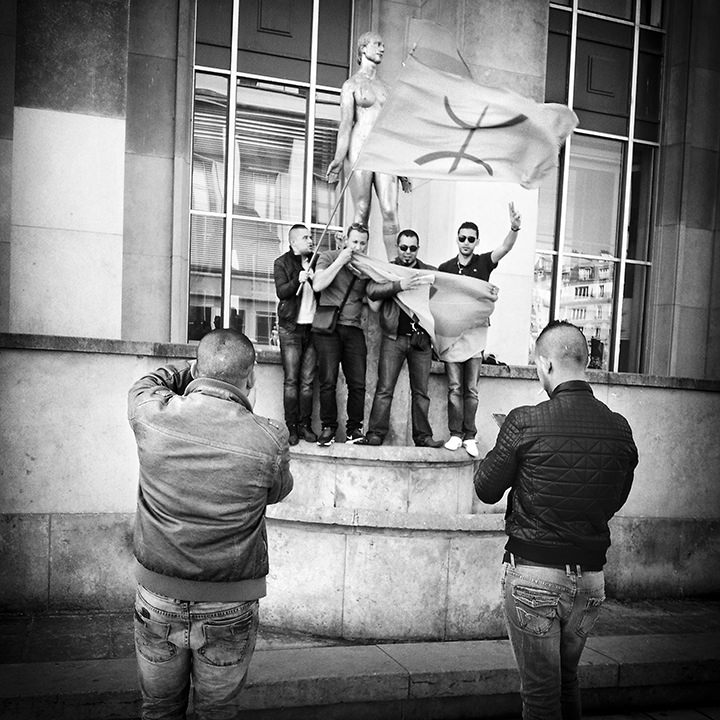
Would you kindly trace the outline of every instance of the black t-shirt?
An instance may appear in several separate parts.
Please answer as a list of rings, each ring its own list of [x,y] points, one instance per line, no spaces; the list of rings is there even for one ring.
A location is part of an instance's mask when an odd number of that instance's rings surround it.
[[[457,256],[439,265],[438,270],[444,272],[471,277],[487,281],[492,271],[497,267],[497,263],[493,262],[491,258],[491,251],[485,253],[472,255],[469,262],[464,266],[459,264]]]

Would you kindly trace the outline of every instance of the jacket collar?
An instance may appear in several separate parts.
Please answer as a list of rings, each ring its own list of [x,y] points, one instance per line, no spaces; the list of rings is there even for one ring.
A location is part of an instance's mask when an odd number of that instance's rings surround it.
[[[246,407],[246,409],[252,412],[252,407],[246,395],[241,392],[239,388],[229,383],[213,378],[199,378],[190,382],[185,391],[186,396],[194,392],[238,403]]]
[[[571,380],[560,384],[554,389],[551,395],[551,399],[555,397],[560,393],[569,392],[588,392],[593,395],[592,389],[588,382],[580,380]]]

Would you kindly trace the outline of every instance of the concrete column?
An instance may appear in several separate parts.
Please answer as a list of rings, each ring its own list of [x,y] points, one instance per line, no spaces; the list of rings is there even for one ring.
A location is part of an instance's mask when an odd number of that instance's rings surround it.
[[[171,314],[185,315],[181,310],[187,305],[187,296],[175,299],[176,305],[171,304],[173,274],[187,276],[188,232],[184,232],[184,245],[179,266],[173,268],[173,246],[174,228],[186,226],[188,193],[183,196],[184,212],[174,214],[176,166],[175,153],[185,160],[183,177],[189,182],[189,131],[191,123],[191,94],[183,93],[183,106],[178,105],[178,92],[192,83],[192,39],[187,35],[179,36],[179,5],[188,5],[175,0],[163,0],[159,2],[131,4],[129,41],[127,133],[125,151],[123,278],[122,291],[122,339],[170,341]],[[178,87],[179,52],[184,70],[183,87]],[[176,132],[182,142],[176,149]]]
[[[10,259],[12,164],[15,61],[16,0],[0,0],[0,331],[7,331],[9,326],[10,282]]]
[[[720,284],[720,256],[716,248],[718,236],[718,182],[720,178],[720,127],[716,121],[720,111],[720,51],[710,29],[720,24],[720,6],[710,0],[696,0],[690,3],[670,3],[666,56],[664,124],[658,198],[658,223],[654,240],[651,288],[649,304],[648,355],[649,372],[662,375],[717,378],[720,374],[720,302],[717,297]]]
[[[13,123],[12,181],[9,280],[11,286],[8,329],[12,332],[116,338],[120,336],[122,258],[122,222],[129,1],[47,3],[40,0],[28,0],[17,5],[17,29]]]

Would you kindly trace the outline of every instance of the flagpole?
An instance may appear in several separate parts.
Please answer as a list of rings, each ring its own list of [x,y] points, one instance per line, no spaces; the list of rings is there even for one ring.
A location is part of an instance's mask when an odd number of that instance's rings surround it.
[[[309,266],[311,266],[315,259],[320,249],[323,240],[326,234],[330,224],[349,185],[350,180],[355,170],[356,160],[349,172],[338,195],[337,199],[326,224],[323,230],[313,253],[310,258]],[[300,295],[304,281],[300,285],[295,295]]]

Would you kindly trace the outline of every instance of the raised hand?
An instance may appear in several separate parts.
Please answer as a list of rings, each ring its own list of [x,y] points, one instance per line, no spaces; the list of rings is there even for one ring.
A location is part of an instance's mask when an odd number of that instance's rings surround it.
[[[521,229],[521,215],[516,209],[512,200],[508,206],[511,230],[516,232]]]

